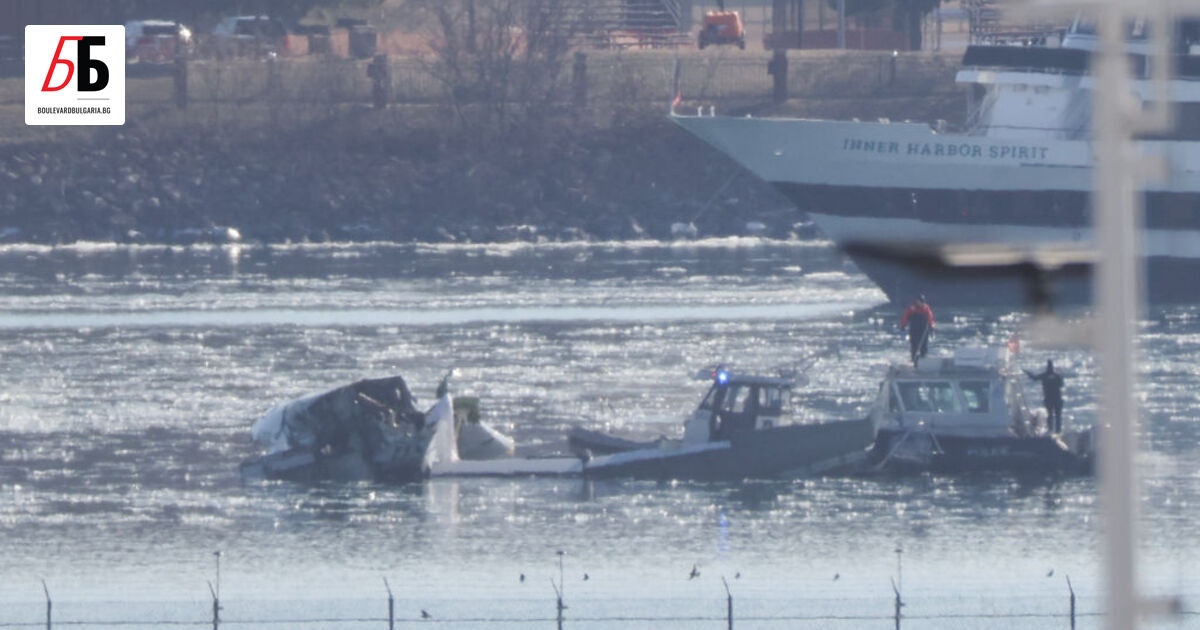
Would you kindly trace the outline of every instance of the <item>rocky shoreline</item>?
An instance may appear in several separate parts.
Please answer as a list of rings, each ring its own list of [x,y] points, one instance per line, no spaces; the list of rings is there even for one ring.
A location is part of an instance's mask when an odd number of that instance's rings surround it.
[[[21,124],[20,79],[0,79],[0,120],[8,121],[0,134],[0,242],[55,244],[82,241],[178,243],[243,241],[268,243],[341,241],[458,242],[659,239],[745,235],[785,238],[807,229],[803,215],[773,189],[666,119],[667,104],[653,99],[670,58],[662,55],[594,55],[589,65],[595,89],[583,107],[563,101],[536,115],[512,107],[504,132],[469,131],[461,112],[433,99],[399,99],[380,110],[371,108],[359,89],[365,81],[362,67],[295,62],[286,67],[293,89],[282,96],[261,90],[262,64],[205,65],[194,69],[194,100],[185,110],[174,107],[168,79],[143,78],[130,82],[130,110],[124,127],[27,127]],[[698,53],[684,60],[686,97],[680,111],[716,101],[723,114],[782,115],[840,119],[961,120],[965,101],[953,81],[956,56],[915,54],[896,57],[872,53],[816,51],[797,56],[793,64],[793,100],[779,106],[766,102],[765,56],[724,58]],[[411,72],[396,77],[409,98]],[[223,77],[218,90],[201,78]]]
[[[505,144],[483,151],[438,141],[419,147],[412,137],[382,144],[273,141],[267,136],[231,142],[187,134],[150,136],[121,131],[106,139],[68,150],[60,144],[41,143],[12,147],[0,159],[0,240],[59,244],[80,240],[170,242],[245,240],[267,242],[350,240],[461,242],[651,238],[680,237],[680,226],[694,225],[696,235],[719,236],[751,232],[784,237],[802,217],[779,195],[661,117],[632,125],[571,134],[542,146]]]
[[[424,105],[392,106],[378,111],[361,104],[274,106],[256,102],[211,101],[181,111],[164,104],[142,104],[125,127],[60,130],[32,127],[15,129],[0,147],[0,242],[65,243],[81,241],[180,243],[241,240],[266,243],[345,241],[492,242],[518,240],[599,240],[749,235],[786,238],[805,230],[804,216],[772,188],[666,119],[665,104],[648,102],[554,112],[552,116],[486,139],[467,131],[447,108]],[[951,119],[962,111],[962,97],[935,80],[885,94],[798,99],[781,106],[744,106],[727,114],[784,115],[831,118]]]

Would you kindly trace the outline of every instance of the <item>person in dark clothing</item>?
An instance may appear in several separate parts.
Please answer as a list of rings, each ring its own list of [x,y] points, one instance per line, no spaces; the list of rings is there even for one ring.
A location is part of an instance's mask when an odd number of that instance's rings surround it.
[[[1054,370],[1053,361],[1048,359],[1046,369],[1041,373],[1035,374],[1028,370],[1023,370],[1033,380],[1041,381],[1043,391],[1044,403],[1047,413],[1048,429],[1055,433],[1061,433],[1062,427],[1062,419],[1063,397],[1062,392],[1064,384],[1064,379],[1062,375]]]
[[[910,352],[914,367],[917,363],[918,358],[926,356],[929,338],[934,328],[934,316],[931,308],[922,294],[914,300],[904,312],[899,326],[902,330],[907,328],[910,345]]]

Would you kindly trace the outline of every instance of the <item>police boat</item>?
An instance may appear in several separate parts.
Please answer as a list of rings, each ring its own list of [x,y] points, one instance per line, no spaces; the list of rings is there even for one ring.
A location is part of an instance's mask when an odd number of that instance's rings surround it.
[[[429,471],[432,476],[564,475],[597,478],[630,477],[634,478],[732,480],[754,478],[807,476],[850,469],[863,465],[874,439],[874,422],[869,418],[811,423],[795,423],[791,411],[791,394],[795,381],[788,378],[750,374],[719,368],[707,373],[711,383],[700,403],[684,423],[682,438],[637,442],[582,429],[572,431],[568,440],[575,457],[517,458],[486,461],[460,461],[453,452],[451,440],[434,438],[434,462]]]
[[[921,358],[915,367],[907,363],[890,365],[870,415],[878,428],[876,441],[868,459],[868,471],[924,471],[947,472],[990,471],[1087,473],[1091,470],[1092,429],[1052,433],[1042,413],[1030,411],[1023,393],[1025,378],[1011,364],[1011,353],[1004,347],[964,347],[947,356]]]

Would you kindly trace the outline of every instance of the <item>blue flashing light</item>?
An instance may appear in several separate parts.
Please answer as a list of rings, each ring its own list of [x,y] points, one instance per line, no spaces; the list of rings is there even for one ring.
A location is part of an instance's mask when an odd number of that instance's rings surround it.
[[[723,368],[719,368],[715,371],[714,376],[715,380],[718,385],[724,386],[728,384],[730,375],[729,375],[728,371]]]

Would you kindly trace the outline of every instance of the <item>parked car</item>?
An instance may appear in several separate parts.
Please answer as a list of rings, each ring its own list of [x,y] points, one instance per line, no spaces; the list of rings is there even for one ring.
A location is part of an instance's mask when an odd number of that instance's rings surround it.
[[[287,29],[281,20],[267,16],[237,16],[223,19],[213,30],[213,45],[215,53],[220,56],[251,56],[262,57],[282,53],[286,48]]]
[[[189,54],[192,46],[193,38],[191,30],[178,22],[166,20],[135,20],[125,23],[127,57],[131,60],[150,62],[163,62],[172,60],[179,54]]]

